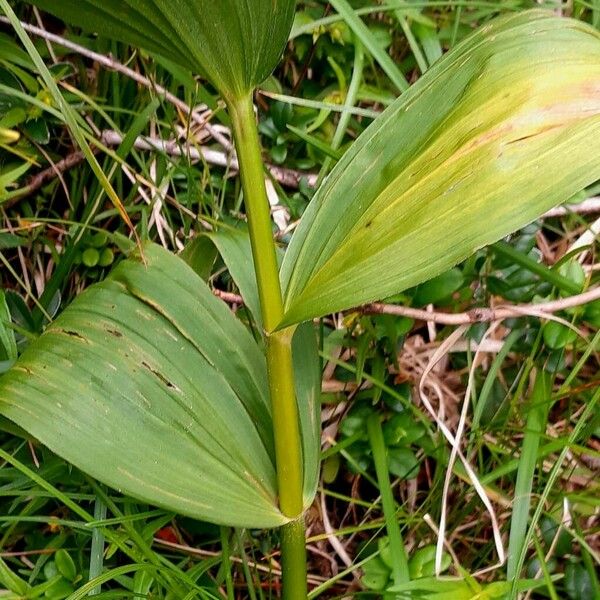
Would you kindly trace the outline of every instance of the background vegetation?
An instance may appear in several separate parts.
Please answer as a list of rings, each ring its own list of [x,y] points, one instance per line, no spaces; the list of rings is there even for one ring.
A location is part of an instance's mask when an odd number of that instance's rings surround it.
[[[319,322],[323,376],[323,481],[308,520],[311,598],[378,597],[395,581],[395,537],[386,535],[386,523],[400,523],[413,577],[433,575],[437,527],[445,519],[443,570],[466,578],[461,588],[432,590],[430,598],[504,597],[508,588],[492,584],[507,578],[497,549],[510,547],[530,578],[539,578],[542,586],[525,593],[536,598],[600,599],[597,571],[600,563],[598,480],[600,436],[597,377],[600,307],[598,301],[556,312],[556,319],[543,318],[528,304],[576,296],[595,281],[595,219],[600,207],[595,186],[560,209],[433,280],[379,305],[332,316]],[[113,598],[183,598],[239,598],[274,598],[279,592],[278,532],[233,530],[187,519],[138,503],[93,481],[5,423],[0,439],[0,584],[7,598],[80,598],[90,593]],[[301,3],[283,63],[256,96],[262,140],[272,177],[269,191],[277,237],[284,247],[319,181],[378,113],[469,32],[497,15],[541,5],[599,26],[600,1],[435,1],[315,0]],[[231,152],[230,123],[214,90],[165,60],[80,32],[19,2],[12,2],[63,92],[93,132],[93,147],[140,237],[179,251],[200,232],[244,227],[240,186]],[[9,368],[15,357],[78,292],[103,277],[130,245],[128,227],[106,197],[68,133],[59,112],[32,61],[0,17],[0,372]],[[209,242],[188,259],[209,278],[215,292],[250,323],[234,278]],[[439,428],[439,421],[460,432],[462,454],[478,475],[479,489],[475,489]],[[527,306],[492,325],[476,308],[515,304]],[[371,424],[383,419],[383,439]],[[84,585],[103,572],[103,584]],[[424,402],[430,401],[438,422],[427,411]],[[404,306],[431,313],[409,313]],[[519,571],[515,558],[507,570]]]

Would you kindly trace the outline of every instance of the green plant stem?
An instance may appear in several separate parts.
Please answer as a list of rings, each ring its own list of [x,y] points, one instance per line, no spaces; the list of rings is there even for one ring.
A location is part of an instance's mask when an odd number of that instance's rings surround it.
[[[409,582],[410,577],[406,553],[401,533],[396,516],[396,509],[391,487],[387,462],[387,453],[379,414],[373,413],[367,421],[367,428],[373,456],[386,526],[389,541],[392,560],[392,579],[396,585]]]
[[[281,543],[283,586],[283,598],[286,600],[306,600],[307,596],[307,576],[305,530],[304,516],[301,516],[281,528]]]
[[[291,347],[291,332],[287,331],[287,335],[276,334],[268,335],[266,341],[266,352],[273,419],[280,508],[286,516],[296,518],[303,513],[303,473],[298,411],[296,402]]]
[[[250,235],[264,330],[273,423],[280,510],[294,520],[283,527],[282,545],[284,600],[297,600],[306,598],[306,557],[303,512],[303,479],[302,450],[298,411],[296,400],[291,345],[293,330],[274,331],[283,318],[283,302],[271,222],[270,209],[265,187],[263,163],[251,93],[245,97],[228,102],[239,165]]]
[[[267,335],[274,330],[283,317],[283,303],[274,242],[269,204],[264,181],[264,168],[252,101],[252,97],[248,96],[236,101],[230,101],[228,105],[232,123],[233,134],[236,147],[248,223],[264,328]]]

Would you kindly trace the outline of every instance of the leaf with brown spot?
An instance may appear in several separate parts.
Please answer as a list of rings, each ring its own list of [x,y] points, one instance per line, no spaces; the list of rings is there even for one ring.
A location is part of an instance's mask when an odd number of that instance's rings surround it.
[[[137,498],[189,516],[232,526],[258,528],[279,526],[289,520],[278,510],[271,416],[264,356],[249,332],[183,260],[150,243],[143,248],[145,265],[137,255],[120,263],[105,281],[90,287],[75,300],[20,357],[15,366],[0,378],[0,413],[19,425],[65,459],[107,484]],[[313,499],[319,450],[316,446],[305,488],[306,505]]]

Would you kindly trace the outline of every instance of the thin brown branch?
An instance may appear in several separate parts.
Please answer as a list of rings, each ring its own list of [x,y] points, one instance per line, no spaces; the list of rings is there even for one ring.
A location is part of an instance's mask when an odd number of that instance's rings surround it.
[[[511,306],[501,306],[493,308],[488,307],[474,308],[468,311],[460,313],[431,312],[424,310],[403,306],[379,303],[368,304],[359,309],[363,314],[386,314],[399,316],[446,325],[461,325],[485,322],[490,322],[527,315],[542,316],[589,303],[600,299],[600,285],[580,294],[549,302],[534,304],[523,304]]]
[[[69,155],[29,178],[24,187],[19,190],[17,194],[7,200],[3,201],[0,205],[3,209],[9,208],[22,199],[32,194],[48,183],[68,170],[80,164],[85,161],[85,155],[80,151],[75,151]],[[96,153],[98,149],[92,147],[92,151]]]
[[[557,207],[545,212],[544,217],[548,218],[553,217],[560,217],[575,213],[580,214],[588,214],[600,212],[600,197],[591,197],[580,203],[574,204],[568,204]]]
[[[1,552],[0,555],[1,558],[19,557],[24,557],[38,555],[43,555],[52,554],[58,551],[58,548],[44,548],[34,550]]]
[[[204,128],[224,147],[229,151],[232,147],[231,142],[211,125],[204,117],[197,114],[191,107],[160,85],[109,56],[92,51],[61,36],[49,32],[39,27],[21,21],[24,30],[45,40],[49,41],[90,59],[110,70],[120,73],[162,96],[170,103],[187,115],[190,119]],[[6,17],[0,16],[0,23],[10,24]]]
[[[236,158],[226,153],[201,146],[170,140],[166,140],[145,136],[139,136],[133,144],[136,149],[144,151],[159,151],[171,156],[186,156],[189,160],[202,161],[220,167],[228,167],[234,172],[238,172],[238,163]],[[301,179],[306,176],[309,186],[314,186],[318,177],[314,174],[306,173],[274,165],[267,164],[267,168],[272,178],[284,187],[297,188]],[[123,135],[113,130],[104,130],[101,136],[101,142],[108,146],[117,146],[123,141]]]
[[[403,317],[445,325],[466,325],[476,323],[491,322],[528,315],[542,317],[546,314],[550,315],[556,312],[583,305],[600,299],[600,285],[583,293],[553,301],[534,304],[522,304],[509,306],[487,307],[478,307],[462,313],[448,313],[429,311],[398,305],[379,303],[373,303],[357,308],[361,313],[370,315],[385,314]],[[237,304],[244,304],[243,298],[239,295],[215,289],[213,293],[228,303]]]

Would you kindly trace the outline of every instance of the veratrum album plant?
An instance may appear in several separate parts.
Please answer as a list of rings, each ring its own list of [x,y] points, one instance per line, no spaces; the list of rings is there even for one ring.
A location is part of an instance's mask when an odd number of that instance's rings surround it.
[[[208,79],[221,92],[231,116],[249,225],[262,336],[259,344],[184,260],[150,243],[140,247],[104,281],[88,288],[32,343],[0,382],[0,412],[64,458],[96,478],[132,496],[182,514],[232,526],[282,529],[284,598],[306,599],[306,565],[303,515],[316,493],[319,463],[318,403],[320,382],[312,319],[392,295],[437,275],[484,246],[521,227],[600,178],[600,35],[585,24],[537,10],[508,16],[483,27],[440,60],[369,127],[342,158],[312,200],[290,244],[280,273],[277,262],[252,97],[254,88],[276,67],[291,28],[295,2],[291,0],[37,0],[33,3],[73,24],[155,52]],[[7,15],[17,21],[5,0],[0,1]]]

